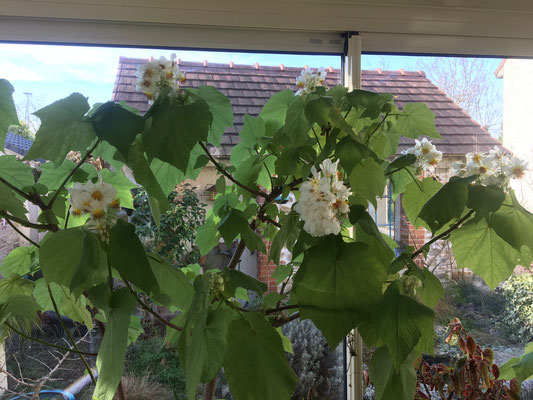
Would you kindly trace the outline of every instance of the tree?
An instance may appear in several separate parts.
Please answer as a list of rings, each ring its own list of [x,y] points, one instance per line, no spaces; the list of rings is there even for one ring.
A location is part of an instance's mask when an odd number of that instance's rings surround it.
[[[493,60],[478,58],[435,57],[428,59],[422,59],[417,62],[417,68],[425,72],[427,77],[444,92],[460,107],[485,129],[497,137],[501,136],[502,128],[502,96],[498,89],[498,82],[494,75],[494,71],[497,66],[497,61]]]

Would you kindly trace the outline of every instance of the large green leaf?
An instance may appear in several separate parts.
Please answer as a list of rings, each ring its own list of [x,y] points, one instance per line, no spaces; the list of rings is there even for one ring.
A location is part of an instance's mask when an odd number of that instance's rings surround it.
[[[243,212],[236,209],[233,209],[219,222],[218,229],[227,245],[230,245],[239,234],[246,245],[251,250],[258,250],[266,254],[266,249],[264,243],[257,233],[256,233],[251,229]]]
[[[221,273],[224,278],[224,284],[225,288],[224,295],[227,297],[233,297],[237,288],[242,288],[256,292],[261,297],[267,289],[267,285],[249,275],[237,270],[231,270],[227,268]]]
[[[375,400],[412,400],[414,396],[416,377],[416,372],[414,368],[414,361],[415,357],[413,353],[404,361],[397,371],[387,349],[384,345],[378,349],[373,353],[369,368],[370,378],[375,387]]]
[[[468,196],[467,207],[476,211],[475,221],[478,221],[490,213],[498,210],[506,198],[505,194],[501,188],[494,186],[472,185],[468,187]]]
[[[14,89],[10,82],[4,79],[0,79],[0,150],[4,150],[4,143],[7,133],[8,129],[10,125],[18,125],[19,123],[14,102],[12,96]]]
[[[197,229],[197,233],[196,237],[195,242],[202,256],[206,255],[210,251],[219,243],[219,238],[218,230],[214,221],[213,218],[208,218],[204,224]]]
[[[246,114],[244,117],[244,124],[239,134],[241,139],[241,143],[248,148],[252,148],[260,142],[264,138],[266,130],[264,120],[260,117],[255,118]]]
[[[218,148],[222,136],[227,127],[233,127],[233,113],[230,101],[227,97],[212,86],[201,86],[197,89],[187,89],[189,90],[197,95],[206,102],[213,117],[213,121],[209,132],[207,141],[214,146]]]
[[[189,306],[193,296],[193,287],[186,275],[178,268],[170,264],[155,254],[150,254],[148,257],[152,270],[158,284],[160,293],[154,298],[166,306],[184,310]]]
[[[458,229],[452,233],[450,239],[452,243],[454,256],[457,262],[458,268],[468,268],[482,277],[489,287],[494,288],[501,282],[509,277],[520,262],[520,253],[499,236],[496,233],[492,227],[488,225],[485,219],[483,219],[477,223],[472,222],[466,223]]]
[[[113,102],[107,102],[98,108],[95,113],[91,117],[96,135],[101,139],[105,140],[111,144],[121,153],[123,157],[127,159],[129,150],[136,136],[144,131],[145,123],[144,118],[137,114],[128,110],[117,103]]]
[[[170,164],[184,172],[187,171],[191,151],[199,141],[206,141],[212,121],[212,115],[206,102],[201,99],[190,104],[181,104],[178,99],[168,96],[160,96],[154,105],[145,116],[153,118],[151,126],[143,136],[143,143],[150,158],[157,158]]]
[[[377,208],[377,197],[382,197],[385,189],[386,181],[383,168],[371,157],[367,157],[353,169],[349,177],[349,179],[352,191],[363,196]]]
[[[289,88],[287,90],[274,94],[266,103],[259,115],[264,120],[266,128],[266,134],[271,136],[281,128],[284,124],[289,104],[295,99],[294,93]]]
[[[12,274],[27,275],[30,271],[30,267],[33,261],[36,256],[36,250],[35,246],[31,246],[27,247],[18,247],[12,250],[2,261],[0,265],[0,273],[5,277],[9,276]]]
[[[284,245],[290,252],[298,238],[301,228],[300,219],[298,213],[292,211],[281,220],[282,225],[272,242],[269,254],[269,259],[273,261],[277,265],[279,265],[280,255]]]
[[[359,109],[361,117],[368,117],[373,119],[378,117],[382,111],[383,107],[383,103],[378,93],[368,91],[364,90],[356,89],[346,94],[346,98],[349,104],[353,107]]]
[[[134,298],[129,292],[127,288],[122,288],[112,293],[109,300],[105,313],[107,322],[105,335],[103,337],[96,362],[99,375],[93,395],[93,399],[100,400],[112,400],[123,372],[127,345],[128,341],[128,332],[130,316],[135,306],[136,302]]]
[[[17,159],[17,157],[13,155],[4,155],[0,157],[0,177],[2,178],[12,185],[20,189],[21,189],[27,186],[32,186],[35,181],[30,167]]]
[[[312,125],[305,116],[305,109],[306,103],[303,96],[297,96],[289,105],[287,110],[285,122],[282,135],[287,138],[288,142],[294,146],[299,146],[305,143],[308,138],[308,133]]]
[[[427,223],[433,233],[437,232],[441,228],[454,219],[461,217],[468,201],[469,191],[468,187],[473,178],[459,178],[453,177],[424,204],[418,216]]]
[[[100,248],[97,240],[92,233],[85,231],[80,228],[71,228],[66,230],[61,230],[51,235],[44,240],[39,251],[39,259],[42,272],[47,282],[55,282],[72,289],[82,287],[92,275],[92,274],[100,265]]]
[[[386,290],[379,306],[375,311],[376,324],[378,327],[378,334],[382,339],[387,347],[392,361],[395,366],[398,370],[417,345],[421,339],[424,341],[433,337],[433,324],[434,314],[433,310],[410,297],[402,294],[401,285],[401,281],[394,281]]]
[[[156,277],[155,277],[142,244],[135,232],[135,226],[118,218],[116,225],[111,229],[109,234],[110,240],[108,248],[108,258],[111,265],[126,279],[130,281],[148,294],[152,292],[158,294],[158,286]]]
[[[531,253],[533,250],[533,215],[521,206],[512,192],[510,198],[506,199],[503,206],[497,211],[491,214],[489,220],[489,224],[499,236],[517,250],[521,252],[522,246],[528,247]]]
[[[65,160],[61,165],[55,168],[52,162],[48,162],[40,166],[42,172],[37,182],[47,187],[49,191],[54,191],[58,189],[62,183],[67,177],[74,167],[75,163],[70,160]]]
[[[423,267],[424,268],[420,268],[421,276],[421,280],[423,284],[422,288],[417,290],[420,300],[430,308],[435,308],[439,300],[445,296],[444,288],[442,284],[438,278],[427,268]]]
[[[26,214],[28,212],[24,205],[24,202],[20,200],[10,188],[4,184],[0,182],[0,211],[6,211],[12,214],[13,216],[27,220]]]
[[[36,134],[36,139],[26,155],[24,159],[29,160],[40,158],[52,161],[56,167],[60,165],[70,151],[86,151],[89,146],[96,136],[91,121],[84,116],[90,108],[86,98],[82,95],[78,93],[74,93],[69,96],[61,100],[59,100],[33,113],[41,119],[41,124]]]
[[[305,106],[305,115],[309,122],[316,123],[321,126],[327,126],[329,119],[331,109],[335,107],[335,102],[333,98],[321,96],[317,98],[310,100]]]
[[[408,103],[403,108],[397,118],[397,122],[395,126],[396,129],[401,135],[412,138],[417,138],[421,135],[423,135],[438,139],[442,139],[436,128],[434,120],[435,116],[425,103]]]
[[[529,342],[525,347],[524,354],[520,357],[513,357],[500,367],[500,379],[510,380],[516,378],[520,383],[533,377],[533,342]]]
[[[417,228],[424,225],[423,221],[417,217],[418,216],[424,205],[442,186],[442,184],[435,180],[429,177],[422,180],[423,181],[412,182],[405,187],[405,191],[402,200],[402,205],[405,211],[407,217],[412,224]]]
[[[11,296],[17,294],[27,295],[31,295],[33,288],[33,282],[27,279],[22,276],[15,274],[10,275],[12,276],[6,277],[0,280],[0,302],[2,303],[6,301]]]
[[[27,320],[32,321],[36,320],[37,316],[37,312],[40,311],[40,307],[32,297],[28,295],[24,294],[11,294],[7,299],[3,307],[3,312],[9,314],[13,316],[17,316]]]
[[[277,400],[290,399],[298,379],[288,363],[280,336],[263,315],[251,312],[243,315],[241,319],[235,320],[230,324],[227,337],[228,347],[224,364],[224,370],[229,383],[232,394],[236,400]]]
[[[345,137],[339,142],[337,144],[335,148],[335,155],[339,160],[340,164],[344,169],[347,175],[351,173],[354,167],[358,164],[364,159],[371,155],[372,151],[368,147],[349,137]]]
[[[310,318],[326,337],[330,348],[335,348],[342,338],[361,321],[368,319],[370,311],[379,300],[382,292],[382,284],[387,277],[386,268],[370,250],[368,246],[362,243],[344,243],[341,238],[328,236],[322,243],[312,247],[306,251],[302,264],[294,278],[294,290],[302,318]]]

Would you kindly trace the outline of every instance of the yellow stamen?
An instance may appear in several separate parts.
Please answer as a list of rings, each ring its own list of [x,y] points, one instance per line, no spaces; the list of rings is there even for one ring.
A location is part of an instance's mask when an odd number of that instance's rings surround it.
[[[101,191],[97,190],[96,190],[92,192],[91,195],[92,198],[99,201],[103,199],[103,195]]]
[[[98,210],[93,210],[92,215],[93,218],[98,219],[103,217],[105,213],[104,214],[104,210],[100,209],[96,209]]]
[[[524,176],[525,172],[523,168],[519,166],[517,166],[513,168],[513,175],[517,178],[522,178]]]
[[[118,209],[120,206],[120,200],[117,198],[109,205],[113,208]]]

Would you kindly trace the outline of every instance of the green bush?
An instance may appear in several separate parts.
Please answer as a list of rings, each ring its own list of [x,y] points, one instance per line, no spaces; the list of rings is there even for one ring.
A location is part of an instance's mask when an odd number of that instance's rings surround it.
[[[172,349],[167,349],[163,344],[163,339],[160,337],[152,337],[144,340],[139,340],[136,344],[128,349],[126,360],[126,370],[132,374],[140,377],[150,373],[153,380],[161,384],[172,391],[176,400],[185,399],[185,377],[176,350]]]
[[[197,228],[205,222],[205,205],[200,202],[195,192],[188,187],[190,185],[184,185],[177,190],[173,190],[168,197],[170,205],[170,210],[160,216],[160,228],[157,227],[151,213],[148,196],[144,190],[139,190],[134,197],[135,209],[132,216],[132,221],[136,226],[136,230],[147,251],[155,252],[174,264],[179,266],[199,262],[199,253],[194,244]]]
[[[528,273],[518,275],[514,275],[502,285],[500,290],[505,298],[507,307],[502,318],[504,323],[507,327],[508,331],[508,335],[511,340],[521,343],[530,342],[533,338],[533,274]]]

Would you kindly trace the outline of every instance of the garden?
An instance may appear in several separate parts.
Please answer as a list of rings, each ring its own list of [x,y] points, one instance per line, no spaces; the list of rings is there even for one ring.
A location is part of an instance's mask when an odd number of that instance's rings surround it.
[[[509,183],[525,174],[526,163],[497,147],[487,153],[474,153],[453,167],[457,175],[441,183],[433,173],[443,154],[430,141],[439,138],[432,113],[423,103],[409,103],[398,109],[393,95],[325,86],[326,70],[304,71],[296,82],[296,93],[288,89],[271,96],[258,117],[246,116],[239,143],[233,150],[229,163],[221,163],[213,154],[226,128],[234,123],[229,99],[212,87],[183,88],[186,77],[173,59],[160,58],[139,67],[137,88],[151,101],[150,109],[143,115],[127,104],[111,102],[92,106],[77,92],[34,113],[42,121],[33,144],[23,161],[12,155],[0,155],[0,216],[29,243],[14,250],[1,264],[0,322],[8,353],[7,372],[20,391],[37,394],[44,386],[62,387],[54,374],[64,369],[91,382],[78,395],[99,400],[137,398],[317,399],[340,398],[346,384],[343,364],[344,340],[356,327],[367,349],[365,380],[375,399],[519,399],[522,382],[533,376],[530,297],[531,274],[512,276],[517,264],[528,267],[533,260],[533,215],[520,205]],[[400,195],[411,224],[431,231],[431,237],[421,248],[399,247],[381,233],[368,211],[390,183],[394,196]],[[446,283],[446,290],[433,272],[417,263],[439,240],[450,240],[458,269],[471,269],[482,281],[464,279]],[[266,284],[238,270],[244,251],[266,254],[277,267],[274,276],[280,291],[268,292]],[[218,172],[213,206],[206,211],[188,184],[209,163]],[[0,142],[10,126],[18,122],[9,81],[0,79]],[[223,268],[203,268],[203,259],[222,242],[235,246]],[[413,148],[397,155],[400,137],[415,139]],[[292,208],[280,207],[279,200],[293,195],[296,201]],[[28,203],[40,209],[37,220],[28,219]],[[514,349],[503,363],[495,356],[513,344]],[[280,255],[285,250],[291,253],[291,262],[280,266]],[[38,242],[29,238],[28,229],[42,232]]]

